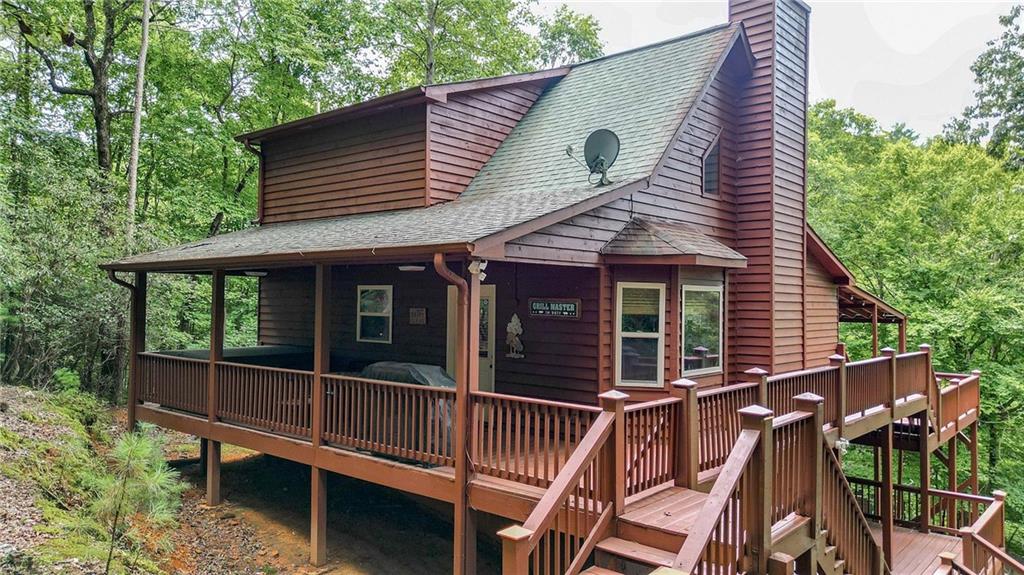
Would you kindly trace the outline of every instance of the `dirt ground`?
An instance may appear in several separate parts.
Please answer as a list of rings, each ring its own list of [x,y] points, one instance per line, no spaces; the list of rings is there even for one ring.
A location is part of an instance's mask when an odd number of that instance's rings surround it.
[[[186,460],[175,464],[191,487],[186,493],[178,528],[168,535],[173,543],[165,568],[170,572],[189,574],[254,573],[341,574],[438,574],[451,572],[452,532],[450,511],[443,506],[368,483],[330,473],[328,484],[328,564],[317,569],[308,564],[308,545],[310,476],[309,467],[232,447],[224,448],[222,468],[222,492],[225,502],[214,509],[204,505],[205,479],[197,461],[199,443],[192,437],[174,434],[168,446],[169,459],[182,458]],[[496,540],[480,537],[477,568],[480,574],[500,572],[500,555]]]

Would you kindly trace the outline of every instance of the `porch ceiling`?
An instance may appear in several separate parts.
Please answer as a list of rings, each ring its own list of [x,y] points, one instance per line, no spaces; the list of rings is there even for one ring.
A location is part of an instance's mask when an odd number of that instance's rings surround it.
[[[872,318],[876,305],[878,312],[878,322],[883,323],[902,323],[906,321],[906,315],[877,297],[863,289],[852,285],[839,286],[837,291],[839,307],[839,322],[873,322]]]

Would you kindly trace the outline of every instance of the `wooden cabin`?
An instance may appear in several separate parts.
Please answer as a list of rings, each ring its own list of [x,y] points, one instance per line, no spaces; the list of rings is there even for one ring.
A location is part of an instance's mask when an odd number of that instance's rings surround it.
[[[980,374],[936,373],[928,346],[906,349],[905,315],[864,289],[806,221],[807,6],[799,0],[732,0],[727,24],[578,65],[502,77],[419,87],[237,137],[260,158],[257,226],[111,262],[104,268],[133,295],[129,417],[201,437],[205,446],[208,503],[220,501],[220,445],[238,445],[311,466],[310,557],[317,564],[327,557],[325,476],[337,473],[444,502],[453,508],[453,573],[473,574],[480,514],[503,518],[503,573],[883,573],[996,573],[1014,561],[1003,551],[1003,499],[978,494],[977,446]],[[158,272],[212,276],[212,331],[208,351],[146,350],[147,278]],[[259,278],[258,347],[225,348],[224,280],[236,274]],[[578,161],[589,133],[611,129],[622,146],[603,183]],[[875,358],[850,362],[839,339],[839,323],[848,321],[873,324]],[[877,461],[874,477],[846,476],[841,461],[849,443],[871,446]],[[892,468],[894,450],[918,453],[922,472],[901,484]],[[899,325],[899,349],[879,349],[878,324]],[[946,467],[949,484],[931,485],[931,462]],[[957,469],[957,449],[969,449],[970,469]]]

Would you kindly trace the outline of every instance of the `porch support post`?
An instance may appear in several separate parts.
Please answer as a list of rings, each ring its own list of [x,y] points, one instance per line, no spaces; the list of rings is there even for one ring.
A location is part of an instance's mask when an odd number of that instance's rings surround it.
[[[892,566],[894,562],[893,551],[893,534],[894,530],[893,505],[892,453],[893,449],[893,425],[890,423],[882,428],[881,449],[881,473],[882,477],[881,504],[881,510],[882,543],[884,556],[888,565]]]
[[[872,343],[873,357],[877,357],[879,354],[879,333],[878,312],[878,308],[877,304],[872,304]]]
[[[127,423],[129,431],[136,430],[137,418],[136,413],[141,382],[141,376],[139,372],[139,365],[138,354],[143,353],[146,347],[146,317],[147,295],[147,274],[143,272],[136,272],[134,288],[131,292],[131,304],[130,327],[128,396],[127,401]]]
[[[315,281],[314,353],[311,416],[311,445],[317,449],[322,443],[324,424],[324,397],[322,375],[330,372],[330,320],[331,282],[331,266],[327,264],[317,264]],[[327,549],[326,530],[326,471],[314,465],[311,472],[310,563],[319,566],[326,562]]]
[[[947,453],[947,490],[954,492],[958,492],[958,470],[957,466],[958,448],[958,432],[954,431],[954,433],[948,442]],[[956,518],[956,501],[949,499],[948,516],[952,518]]]
[[[483,270],[486,266],[486,261],[472,261],[468,267],[470,274],[468,285],[468,307],[466,311],[465,331],[466,367],[467,384],[460,405],[464,406],[457,415],[459,434],[462,444],[459,448],[462,456],[462,480],[458,482],[462,492],[458,501],[464,505],[462,527],[458,530],[464,538],[461,549],[464,554],[464,573],[472,574],[477,572],[476,555],[476,515],[469,507],[467,492],[471,474],[470,448],[474,439],[471,434],[469,413],[471,401],[470,394],[480,390],[479,368],[480,348],[481,283],[486,276]],[[494,310],[490,308],[489,313],[493,314]]]
[[[453,445],[455,464],[454,528],[453,575],[471,575],[475,570],[474,563],[468,555],[475,555],[475,547],[470,549],[467,533],[473,526],[467,524],[472,520],[468,507],[467,489],[469,479],[470,465],[466,448],[467,444],[466,440],[469,429],[468,411],[470,407],[468,357],[469,339],[468,334],[470,299],[470,287],[466,280],[448,268],[444,253],[434,253],[433,261],[435,272],[457,288],[455,371],[456,390],[455,397],[455,428]]]
[[[929,530],[931,514],[930,489],[930,453],[928,447],[928,414],[927,410],[918,414],[919,426],[919,477],[921,509],[919,531],[926,534]]]
[[[217,363],[223,360],[224,320],[224,299],[225,277],[224,270],[213,270],[212,275],[211,329],[207,389],[208,393],[207,398],[208,419],[211,423],[217,421],[218,403],[217,372]],[[211,506],[219,505],[221,501],[220,484],[221,443],[208,439],[206,476],[207,482],[207,504]]]
[[[907,344],[906,321],[901,319],[898,323],[899,338],[898,345],[898,350],[900,354],[907,353]]]
[[[326,505],[327,501],[326,484],[327,471],[315,466],[311,466],[311,510],[310,533],[310,562],[314,565],[319,566],[325,564],[327,555],[326,538]]]

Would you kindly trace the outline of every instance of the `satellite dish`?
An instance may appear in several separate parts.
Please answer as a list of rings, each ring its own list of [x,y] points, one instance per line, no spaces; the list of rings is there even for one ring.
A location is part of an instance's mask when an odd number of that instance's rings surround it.
[[[601,174],[599,185],[606,185],[611,183],[607,176],[607,172],[616,160],[620,147],[619,139],[615,133],[606,129],[597,129],[589,135],[584,146],[584,158],[587,166],[592,174]]]

